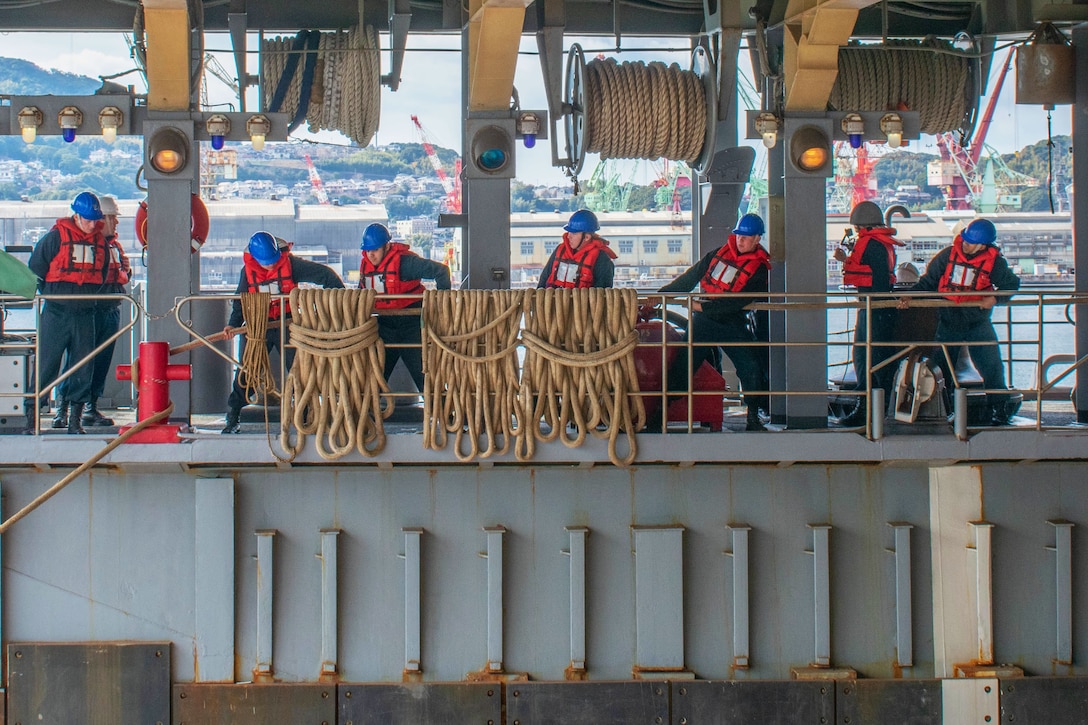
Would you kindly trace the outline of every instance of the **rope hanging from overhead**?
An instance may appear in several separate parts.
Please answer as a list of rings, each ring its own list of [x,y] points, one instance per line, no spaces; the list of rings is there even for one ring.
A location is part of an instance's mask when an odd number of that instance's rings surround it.
[[[269,112],[285,112],[291,117],[290,128],[294,130],[305,118],[311,131],[328,130],[339,131],[361,146],[368,145],[377,130],[380,118],[380,60],[377,31],[369,25],[363,32],[358,27],[326,33],[314,30],[303,30],[295,37],[275,37],[264,40],[261,52],[261,76],[262,96]]]
[[[608,440],[609,460],[617,466],[631,465],[637,454],[635,434],[645,423],[645,410],[640,396],[633,355],[639,337],[635,331],[638,309],[636,289],[544,289],[527,291],[525,307],[525,328],[521,335],[526,351],[522,372],[520,398],[522,424],[517,429],[515,455],[524,462],[533,458],[537,441],[551,441],[558,437],[567,447],[580,447],[588,434]],[[621,431],[627,435],[627,454],[620,457],[618,441]],[[568,427],[573,427],[573,436],[568,435]]]
[[[840,49],[838,56],[838,75],[829,98],[829,106],[832,110],[849,111],[911,110],[919,113],[922,134],[937,134],[969,127],[972,123],[978,97],[973,81],[970,58],[957,51],[948,43],[935,39],[920,41],[889,41],[883,45],[851,45]]]
[[[424,365],[424,447],[436,450],[445,449],[448,433],[455,437],[455,455],[463,462],[508,452],[517,430],[521,428],[518,403],[519,379],[517,346],[524,295],[523,291],[479,290],[427,291],[423,295]],[[481,451],[480,437],[487,441]]]
[[[270,292],[241,293],[240,301],[245,327],[245,343],[238,378],[238,385],[244,390],[246,400],[250,401],[277,394],[275,380],[271,368],[269,353],[266,342],[269,308],[271,300]]]
[[[586,106],[586,152],[601,154],[601,158],[633,158],[682,160],[693,165],[701,154],[705,138],[707,117],[705,88],[695,72],[682,70],[677,64],[630,62],[619,63],[610,58],[586,62],[585,88]]]
[[[344,289],[331,290],[294,288],[290,296],[293,321],[290,327],[291,341],[297,349],[296,358],[284,384],[281,424],[281,444],[292,460],[304,447],[307,436],[314,435],[319,456],[327,460],[336,460],[355,450],[369,458],[384,450],[386,439],[383,422],[393,411],[393,399],[383,396],[388,390],[383,375],[385,355],[384,346],[378,336],[377,320],[371,316],[375,298],[374,290]],[[291,440],[291,426],[296,430],[296,440]]]

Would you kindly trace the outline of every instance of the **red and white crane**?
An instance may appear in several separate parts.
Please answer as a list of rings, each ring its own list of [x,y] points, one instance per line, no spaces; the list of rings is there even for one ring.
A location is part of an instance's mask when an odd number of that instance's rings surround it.
[[[315,167],[309,154],[304,156],[308,172],[309,179],[313,187],[315,195],[320,205],[326,205],[330,204],[328,196],[324,188],[323,183]]]
[[[425,131],[421,123],[416,115],[411,115],[411,119],[418,130],[424,150],[442,185],[446,195],[446,210],[451,213],[461,213],[461,162],[459,158],[456,162],[454,177],[453,179],[447,174],[430,140],[429,134]]]

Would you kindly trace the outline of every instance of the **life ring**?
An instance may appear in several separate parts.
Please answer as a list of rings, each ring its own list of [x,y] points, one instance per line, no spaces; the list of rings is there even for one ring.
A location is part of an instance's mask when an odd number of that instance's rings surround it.
[[[191,241],[192,249],[194,253],[205,243],[209,231],[210,221],[207,208],[198,194],[191,194]],[[147,199],[140,202],[135,218],[135,230],[137,238],[143,248],[146,249],[148,245],[147,234]]]

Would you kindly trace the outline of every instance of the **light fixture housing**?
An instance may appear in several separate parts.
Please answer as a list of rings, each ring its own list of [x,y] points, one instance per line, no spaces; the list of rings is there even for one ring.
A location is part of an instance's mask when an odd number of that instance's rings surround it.
[[[229,118],[222,114],[213,114],[206,122],[206,129],[211,139],[212,148],[216,150],[221,150],[224,145],[225,137],[229,135],[231,130],[231,123]]]
[[[880,131],[886,135],[888,148],[897,148],[901,146],[903,138],[903,127],[902,118],[896,113],[886,113],[880,120]]]
[[[21,109],[18,115],[18,119],[21,130],[21,134],[25,143],[30,144],[36,140],[37,130],[44,122],[44,118],[41,110],[34,106],[28,106]]]
[[[258,152],[264,148],[266,138],[271,132],[271,123],[269,119],[262,114],[256,114],[248,119],[246,123],[246,132],[250,137],[253,149]]]
[[[83,122],[83,114],[77,107],[71,106],[65,106],[58,114],[58,124],[62,131],[62,137],[65,142],[70,143],[74,141],[76,136],[76,132],[81,126]]]
[[[849,141],[851,147],[855,149],[860,148],[864,141],[865,128],[864,127],[864,121],[860,114],[856,113],[850,113],[845,116],[841,122],[842,131],[847,134]]]
[[[755,121],[755,131],[761,135],[764,146],[769,149],[774,147],[777,142],[777,138],[780,126],[778,119],[773,112],[765,111],[759,114]]]
[[[531,149],[535,146],[537,138],[540,133],[542,125],[541,120],[538,114],[530,111],[524,111],[519,114],[516,127],[518,135],[522,136],[524,146]]]
[[[112,143],[116,140],[118,128],[122,125],[124,118],[122,111],[118,108],[113,106],[106,106],[98,113],[98,120],[102,130],[103,140],[107,143]]]

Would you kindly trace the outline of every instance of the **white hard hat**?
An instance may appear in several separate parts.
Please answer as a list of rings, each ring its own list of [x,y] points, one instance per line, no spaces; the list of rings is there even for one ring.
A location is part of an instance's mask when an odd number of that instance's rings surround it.
[[[100,204],[103,215],[119,215],[118,205],[115,198],[111,196],[100,196]]]

